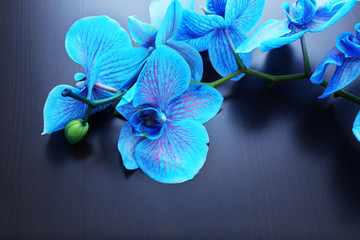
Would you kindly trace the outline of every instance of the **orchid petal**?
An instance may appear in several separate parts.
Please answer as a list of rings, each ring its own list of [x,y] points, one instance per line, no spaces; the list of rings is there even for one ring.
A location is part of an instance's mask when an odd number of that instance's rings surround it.
[[[360,140],[360,111],[357,115],[353,124],[353,130],[352,128],[353,133],[359,142]]]
[[[343,53],[338,50],[337,48],[333,48],[333,49],[329,51],[325,57],[323,59],[315,71],[312,75],[310,79],[314,84],[320,84],[322,81],[323,83],[323,76],[327,67],[331,64],[335,64],[338,66],[340,66],[345,58]]]
[[[318,9],[310,25],[310,32],[319,32],[324,30],[331,26],[341,19],[344,16],[353,8],[357,1],[358,0],[330,0],[332,1],[322,2],[321,1],[321,5],[316,7],[318,7]]]
[[[161,137],[155,140],[145,139],[138,144],[135,151],[136,161],[141,170],[154,180],[164,183],[179,183],[190,180],[197,174],[204,164],[208,150],[207,142],[209,142],[208,135],[204,126],[196,121],[187,120],[176,122],[165,122],[167,123],[164,127],[164,131]]]
[[[250,1],[246,9],[241,15],[242,16],[237,19],[235,19],[235,23],[245,32],[247,33],[251,31],[258,23],[260,20],[264,8],[265,0],[250,0]]]
[[[201,81],[203,74],[203,63],[202,58],[198,51],[195,49],[190,45],[184,42],[174,41],[170,41],[165,44],[175,50],[185,59],[189,66],[191,71],[191,79],[195,81]]]
[[[252,51],[256,48],[260,47],[264,41],[280,38],[282,36],[292,31],[288,28],[289,23],[287,19],[279,21],[280,20],[270,20],[261,25],[237,48],[236,52],[241,53],[247,53]]]
[[[87,93],[86,89],[81,90],[67,85],[58,85],[50,92],[46,101],[43,112],[44,118],[44,130],[42,134],[47,134],[63,129],[71,120],[83,117],[87,106],[83,103],[70,97],[64,97],[61,95],[64,89],[71,89],[71,91],[84,97]]]
[[[183,41],[186,42],[192,46],[198,51],[204,51],[208,49],[211,39],[213,32],[209,32],[211,33],[205,35],[205,36],[193,39],[185,40]]]
[[[225,21],[227,25],[231,25],[235,19],[239,18],[242,14],[247,8],[250,2],[250,0],[227,0],[226,4],[225,13]]]
[[[186,90],[189,85],[191,75],[189,66],[181,55],[174,50],[164,45],[162,45],[153,52],[148,59],[146,64],[140,74],[137,83],[133,100],[135,106],[146,104],[150,104],[157,107],[163,111],[165,110],[171,100],[179,95]]]
[[[177,40],[182,40],[193,39],[197,38],[202,37],[210,33],[216,29],[220,29],[225,25],[225,21],[221,16],[215,15],[202,15],[194,11],[185,9],[183,12],[181,24],[178,28],[175,38]]]
[[[324,98],[337,91],[343,88],[349,84],[357,78],[360,74],[360,57],[356,58],[345,58],[340,66],[337,66],[333,76],[324,92],[319,98]]]
[[[145,48],[153,47],[155,46],[154,41],[155,43],[156,30],[154,25],[145,23],[139,20],[138,17],[134,16],[130,16],[129,19],[128,23],[129,29],[131,36],[135,43],[140,45]]]
[[[356,36],[355,36],[351,34],[353,33],[347,32],[338,36],[338,37],[336,40],[336,46],[339,50],[345,54],[345,57],[360,57],[360,43]]]
[[[264,52],[277,48],[279,48],[287,44],[289,44],[295,41],[300,38],[305,34],[307,33],[309,29],[304,29],[298,28],[293,25],[291,25],[292,31],[289,33],[281,37],[277,38],[270,39],[262,42],[260,47],[262,52]]]
[[[126,48],[114,50],[105,55],[102,59],[102,64],[98,79],[100,83],[118,90],[126,89],[133,84],[137,76],[144,65],[145,61],[149,54],[149,51],[146,49],[138,47],[130,47]]]
[[[74,76],[74,80],[76,81],[80,81],[85,79],[86,77],[87,76],[83,73],[76,73]]]
[[[166,114],[168,118],[172,121],[179,121],[185,119],[195,120],[201,123],[204,123],[208,121],[212,118],[219,112],[222,105],[223,99],[222,95],[214,88],[208,85],[202,84],[190,84],[189,88],[182,94],[178,97],[173,100],[170,104]]]
[[[155,42],[156,47],[157,47],[162,44],[164,44],[168,40],[175,34],[176,30],[180,24],[182,17],[182,8],[179,2],[175,0],[170,4],[168,8],[164,19],[158,31]]]
[[[212,37],[211,44],[209,48],[209,55],[211,63],[214,68],[220,75],[224,77],[238,70],[238,66],[237,64],[230,46],[224,33],[223,30],[217,30]],[[246,34],[240,29],[235,26],[237,25],[233,25],[227,29],[232,40],[235,46],[239,46],[246,38]],[[249,67],[251,60],[251,53],[238,54],[246,67]],[[233,80],[239,80],[245,74],[241,74],[241,75],[234,77]]]
[[[194,10],[195,8],[195,0],[179,0],[180,3],[183,9],[189,9]]]
[[[227,0],[208,0],[206,4],[206,9],[207,9],[211,12],[215,13],[215,14],[223,17],[225,16],[225,12]]]
[[[136,162],[135,157],[135,149],[138,144],[146,138],[144,137],[135,136],[133,133],[131,124],[127,121],[121,129],[120,135],[118,143],[118,149],[121,155],[124,167],[129,170],[134,170],[138,168],[139,168]]]
[[[165,17],[166,13],[168,7],[172,1],[173,0],[153,0],[150,5],[149,10],[150,14],[151,22],[157,29],[159,29]],[[189,9],[194,10],[195,3],[194,0],[181,0],[179,1],[183,9]]]
[[[89,89],[87,98],[90,98],[93,86],[97,80],[98,75],[101,67],[101,56],[111,50],[131,46],[130,38],[126,31],[114,20],[106,16],[97,16],[95,17],[89,17],[81,19],[74,23],[67,33],[65,43],[66,50],[71,59],[84,67],[87,77],[86,84]]]
[[[141,107],[134,107],[133,104],[132,100],[133,100],[137,83],[135,83],[134,86],[131,87],[121,99],[116,107],[116,110],[123,116],[128,120],[130,120],[130,119],[133,114],[141,109]]]

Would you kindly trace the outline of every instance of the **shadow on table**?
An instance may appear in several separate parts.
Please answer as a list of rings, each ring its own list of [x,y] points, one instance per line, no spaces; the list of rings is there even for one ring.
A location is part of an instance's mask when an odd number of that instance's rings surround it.
[[[65,138],[63,130],[61,130],[51,134],[49,141],[48,141],[46,150],[49,161],[55,166],[61,164],[65,161],[71,159],[76,160],[80,160],[85,159],[92,155],[95,150],[93,145],[97,137],[97,133],[105,129],[113,117],[114,107],[108,107],[108,108],[90,117],[89,122],[90,127],[88,133],[83,140],[78,143],[74,145],[69,144]]]
[[[246,76],[241,83],[235,84],[233,90],[225,99],[231,99],[231,118],[236,119],[242,130],[250,132],[260,131],[270,126],[279,126],[273,124],[277,121],[288,121],[294,124],[293,130],[294,144],[298,144],[300,149],[315,157],[309,159],[323,159],[330,162],[326,163],[331,172],[331,194],[336,194],[337,207],[342,208],[348,217],[360,222],[360,144],[352,135],[350,126],[348,133],[344,133],[344,128],[339,122],[329,99],[322,100],[316,99],[324,89],[314,85],[305,80],[277,84],[271,89],[266,89],[266,83],[252,76]],[[291,56],[291,47],[285,47],[271,51],[268,55],[266,61],[266,67],[263,71],[274,75],[279,74],[299,73],[303,71],[301,66]],[[281,59],[288,59],[282,63]],[[350,106],[349,115],[352,110]]]

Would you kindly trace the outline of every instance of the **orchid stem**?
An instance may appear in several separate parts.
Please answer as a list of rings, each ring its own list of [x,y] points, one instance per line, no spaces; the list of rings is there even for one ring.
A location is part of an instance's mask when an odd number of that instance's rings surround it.
[[[311,76],[311,72],[309,58],[307,49],[306,45],[305,36],[303,36],[300,38],[302,51],[304,64],[304,69],[306,78],[310,78]]]
[[[268,80],[269,82],[274,84],[279,82],[283,82],[301,79],[305,79],[306,78],[305,73],[292,74],[288,75],[281,75],[277,76],[264,73],[260,72],[250,69],[246,68],[244,71],[244,73],[262,78]]]
[[[88,107],[84,115],[84,116],[82,123],[84,127],[88,121],[88,120],[90,114],[93,109],[92,107],[88,106]]]
[[[359,105],[360,105],[360,98],[352,94],[342,90],[339,90],[334,93],[333,93],[335,97],[341,97],[351,101]],[[320,85],[326,88],[328,84],[328,82],[327,81],[323,81]]]
[[[105,99],[97,100],[96,101],[90,100],[82,96],[71,91],[71,89],[67,89],[69,88],[66,89],[65,88],[61,94],[64,97],[71,97],[84,103],[88,105],[88,107],[94,109],[100,106],[104,105],[109,104],[116,101],[121,99],[126,92],[126,90],[122,90],[117,94],[116,94],[113,96]]]
[[[113,96],[108,98],[95,101],[92,101],[95,103],[93,104],[96,108],[97,107],[111,103],[121,99],[125,94],[126,92],[125,88],[124,90],[121,90],[120,93],[117,94]]]
[[[227,82],[233,78],[241,74],[242,73],[244,73],[240,70],[238,70],[230,74],[229,75],[215,81],[209,83],[203,82],[191,81],[191,83],[204,84],[211,86],[215,88],[221,85],[222,84]]]
[[[232,51],[235,58],[237,64],[239,68],[239,70],[244,71],[245,67],[246,68],[238,54],[237,52],[236,54],[236,49],[234,44],[228,31],[227,28],[224,28],[223,31],[227,40]]]
[[[80,101],[90,106],[93,104],[91,100],[87,99],[82,96],[71,91],[71,89],[67,88],[63,90],[61,94],[64,97],[70,97]]]
[[[191,81],[191,83],[195,83],[206,84],[211,86],[215,88],[237,76],[243,73],[259,77],[264,79],[268,81],[268,88],[272,87],[276,83],[296,80],[303,79],[310,79],[312,74],[310,67],[310,62],[305,39],[305,35],[300,38],[303,57],[304,67],[304,73],[293,74],[287,75],[279,75],[277,76],[264,73],[254,70],[247,68],[243,63],[239,56],[236,52],[235,46],[227,29],[224,27],[223,31],[231,49],[235,58],[237,64],[239,68],[238,70],[222,78],[210,83]],[[334,97],[341,97],[360,105],[360,98],[352,94],[342,90],[340,90],[334,93]],[[329,82],[323,81],[320,85],[326,88]]]

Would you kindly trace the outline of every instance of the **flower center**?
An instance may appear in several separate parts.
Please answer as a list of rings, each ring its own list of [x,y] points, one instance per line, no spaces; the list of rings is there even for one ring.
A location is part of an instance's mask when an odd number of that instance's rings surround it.
[[[163,129],[163,126],[167,119],[164,113],[160,110],[154,107],[149,107],[142,109],[133,114],[130,120],[132,127],[134,135],[140,136],[144,136],[150,139],[156,139],[160,137],[162,133]]]
[[[349,32],[344,33],[338,36],[337,40],[336,41],[336,46],[341,52],[345,54],[345,57],[349,58],[350,57],[360,57],[360,26],[358,23],[355,28],[356,29],[356,33],[357,34],[353,35]]]
[[[303,27],[308,25],[312,20],[314,17],[317,10],[315,0],[298,0],[292,7],[292,15],[294,16],[290,16],[290,4],[286,4],[283,8],[286,13],[288,18],[290,22],[299,27]]]

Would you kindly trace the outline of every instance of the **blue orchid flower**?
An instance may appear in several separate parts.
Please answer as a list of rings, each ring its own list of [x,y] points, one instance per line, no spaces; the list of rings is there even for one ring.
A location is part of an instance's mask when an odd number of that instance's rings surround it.
[[[255,30],[238,48],[235,52],[242,53],[247,53],[252,51],[259,46],[262,52],[268,51],[272,49],[280,47],[293,42],[300,38],[307,32],[319,32],[324,30],[334,24],[350,11],[354,6],[358,0],[299,0],[292,6],[292,16],[291,13],[291,5],[288,3],[284,3],[282,7],[288,17],[283,20],[269,20]]]
[[[360,74],[360,22],[355,26],[356,32],[355,36],[349,32],[344,33],[338,36],[336,43],[336,47],[331,50],[324,58],[311,77],[311,81],[316,84],[323,82],[323,78],[326,68],[331,64],[337,65],[334,73],[327,87],[324,92],[319,98],[324,98],[345,87],[356,79]]]
[[[147,49],[136,48],[132,47],[130,38],[126,31],[114,20],[106,16],[95,16],[81,19],[74,23],[67,33],[65,43],[66,50],[71,59],[75,62],[83,66],[85,73],[77,73],[74,77],[78,82],[77,87],[62,85],[56,86],[49,94],[44,107],[44,129],[43,134],[51,133],[63,129],[67,123],[74,119],[83,118],[87,105],[79,101],[72,98],[61,96],[62,92],[67,89],[88,99],[97,100],[110,97],[118,90],[130,87],[133,83],[136,77],[149,53]],[[101,110],[109,105],[106,105],[95,109],[91,112],[92,114]]]
[[[349,32],[344,33],[338,36],[336,43],[336,47],[331,50],[324,58],[320,64],[311,77],[311,81],[316,84],[323,82],[323,78],[326,68],[331,64],[335,64],[336,68],[334,73],[327,87],[324,92],[319,98],[324,98],[337,91],[345,87],[356,79],[360,74],[360,22],[355,26],[356,34],[354,35]],[[360,142],[360,112],[359,112],[354,122],[353,129],[353,133]]]
[[[183,19],[176,35],[176,39],[188,42],[199,51],[203,51],[208,49],[210,60],[215,70],[222,76],[228,75],[237,70],[238,66],[233,55],[230,45],[227,39],[228,34],[236,47],[243,43],[247,37],[247,33],[255,27],[259,21],[264,7],[264,0],[207,0],[206,8],[203,8],[205,15],[202,15],[186,8],[183,12]],[[249,66],[251,62],[251,53],[239,54],[245,66]],[[234,78],[233,80],[239,80],[243,74]]]
[[[190,70],[186,61],[171,48],[163,45],[158,47],[150,56],[136,83],[126,94],[115,109],[128,120],[121,130],[118,146],[125,167],[130,170],[139,168],[154,180],[164,183],[179,183],[192,179],[198,172],[205,162],[208,149],[207,144],[209,140],[205,127],[201,124],[206,122],[216,115],[221,107],[223,98],[217,90],[209,85],[190,83]]]
[[[176,0],[172,1],[168,0],[153,0],[150,6],[150,10],[151,24],[148,24],[141,21],[135,16],[129,16],[129,29],[131,36],[136,43],[145,48],[152,49],[156,48],[162,45],[166,45],[177,51],[186,61],[191,69],[192,79],[195,81],[201,81],[203,74],[203,64],[201,56],[192,46],[184,42],[174,41],[173,37],[182,19],[182,6],[185,8],[194,8],[194,0],[182,0],[181,4]]]

